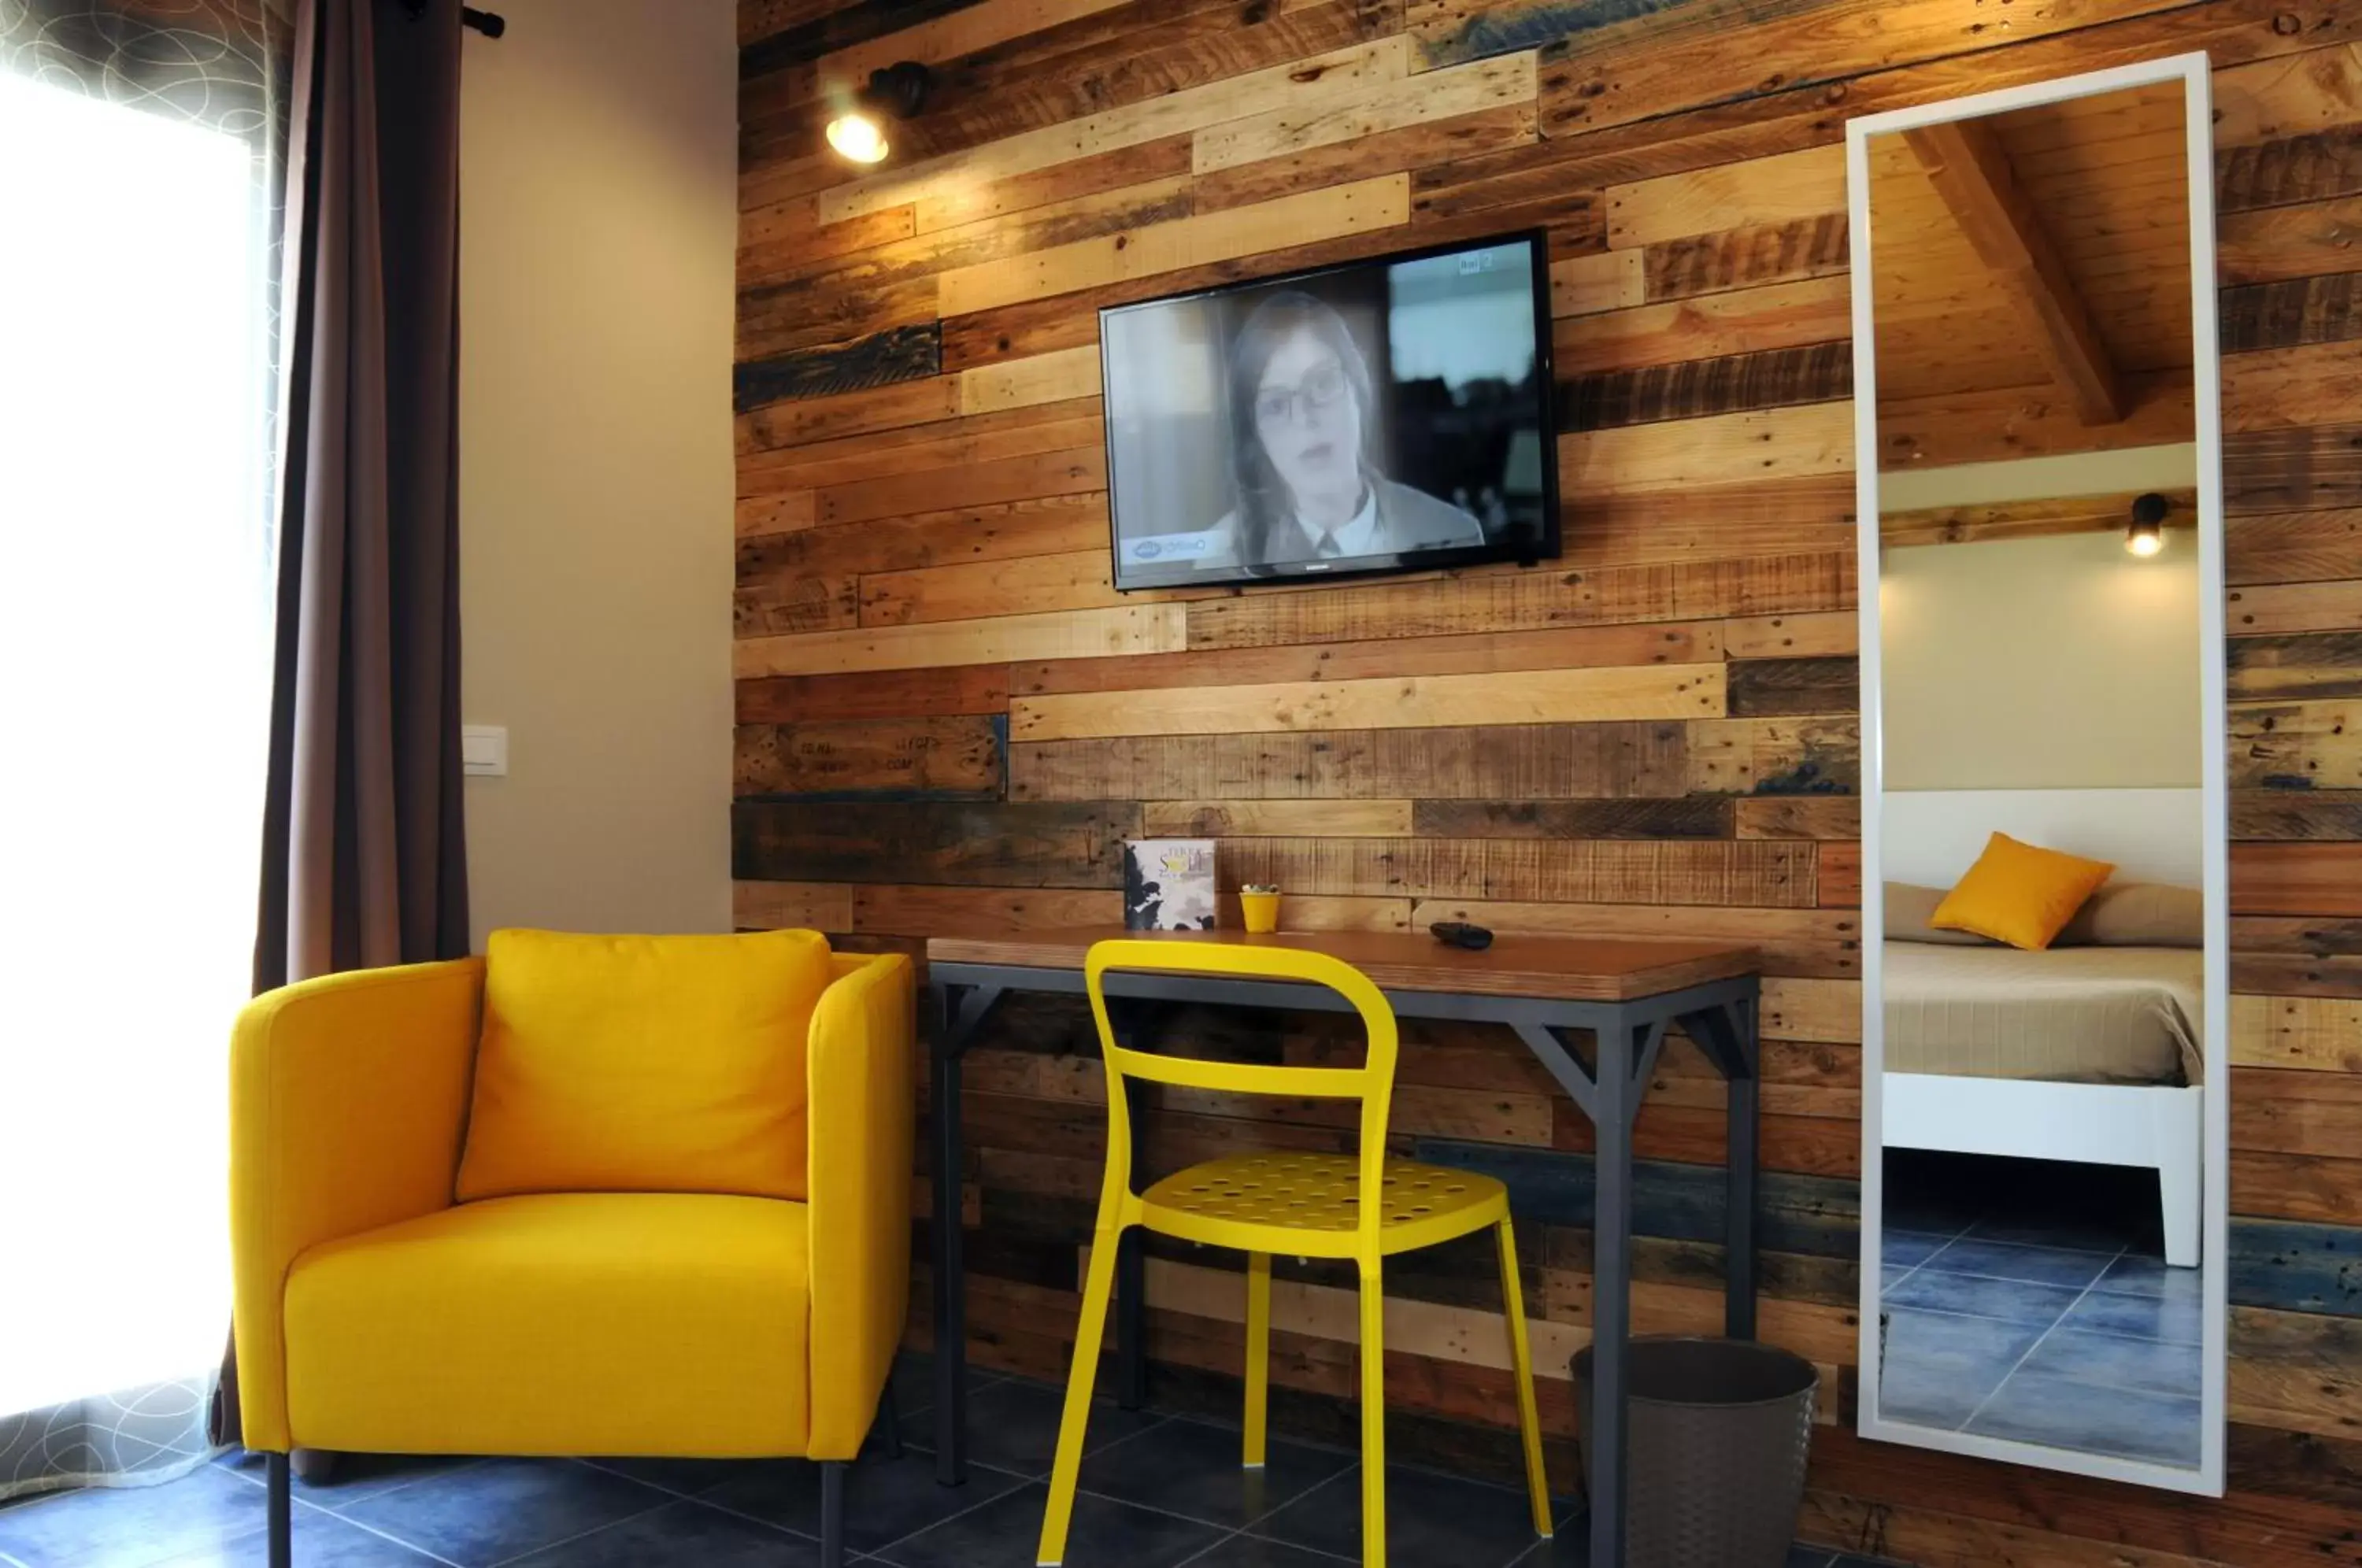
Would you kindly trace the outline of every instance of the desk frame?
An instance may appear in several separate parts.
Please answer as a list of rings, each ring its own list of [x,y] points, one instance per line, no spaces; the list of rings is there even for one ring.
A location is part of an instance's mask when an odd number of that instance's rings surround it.
[[[1604,1001],[1417,989],[1385,991],[1398,1017],[1497,1023],[1511,1030],[1584,1111],[1595,1127],[1594,1382],[1590,1430],[1611,1439],[1591,1444],[1590,1562],[1606,1566],[1623,1562],[1634,1121],[1669,1027],[1679,1024],[1727,1081],[1726,1333],[1750,1340],[1755,1329],[1760,980],[1752,974],[1646,997]],[[1012,992],[1087,995],[1081,968],[939,961],[930,965],[933,1201],[937,1479],[948,1486],[966,1479],[966,1398],[963,1204],[962,1058],[1002,998]],[[1171,1008],[1188,1003],[1322,1011],[1352,1011],[1339,994],[1308,983],[1117,971],[1105,977],[1112,1020],[1124,1043],[1141,1049]],[[1146,1401],[1143,1232],[1134,1227],[1123,1238],[1116,1290],[1119,1402],[1135,1409]],[[1587,1068],[1568,1036],[1595,1032],[1594,1066]]]

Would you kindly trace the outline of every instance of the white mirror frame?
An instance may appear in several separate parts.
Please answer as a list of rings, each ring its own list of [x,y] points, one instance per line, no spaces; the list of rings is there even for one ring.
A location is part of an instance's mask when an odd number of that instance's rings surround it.
[[[2227,1138],[2229,988],[2224,569],[2211,61],[2201,51],[1855,119],[1847,127],[1855,403],[1860,614],[1862,865],[1863,1088],[1858,1432],[1865,1438],[2218,1497],[2224,1492],[2228,1257]],[[2184,85],[2188,154],[2200,590],[2202,832],[2202,878],[2205,901],[2202,1426],[2200,1463],[2188,1469],[1884,1420],[1878,1411],[1882,1218],[1882,678],[1878,597],[1881,560],[1879,445],[1869,158],[1871,137],[2177,80]]]

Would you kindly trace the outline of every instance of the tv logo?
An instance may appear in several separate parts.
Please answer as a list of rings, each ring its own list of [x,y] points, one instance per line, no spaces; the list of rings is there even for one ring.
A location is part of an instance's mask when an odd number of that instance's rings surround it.
[[[1146,536],[1129,541],[1129,552],[1137,562],[1152,562],[1168,558],[1186,560],[1204,558],[1212,548],[1212,539],[1209,533],[1193,532]]]

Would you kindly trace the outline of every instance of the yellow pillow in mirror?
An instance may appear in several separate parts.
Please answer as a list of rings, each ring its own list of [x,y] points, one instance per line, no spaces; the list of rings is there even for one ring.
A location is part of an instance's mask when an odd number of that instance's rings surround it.
[[[2046,949],[2088,899],[2113,874],[2114,865],[2028,845],[1996,831],[1975,863],[1939,903],[1926,923],[1935,928],[1970,932],[2026,950]]]

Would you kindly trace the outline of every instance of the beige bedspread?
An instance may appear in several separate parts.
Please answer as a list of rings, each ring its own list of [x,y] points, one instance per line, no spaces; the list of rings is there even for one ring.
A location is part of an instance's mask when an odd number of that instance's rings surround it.
[[[1889,941],[1883,944],[1885,1063],[1888,1071],[2091,1083],[2183,1085],[2202,1081],[2202,953],[2184,948],[2081,947],[2034,952]]]

